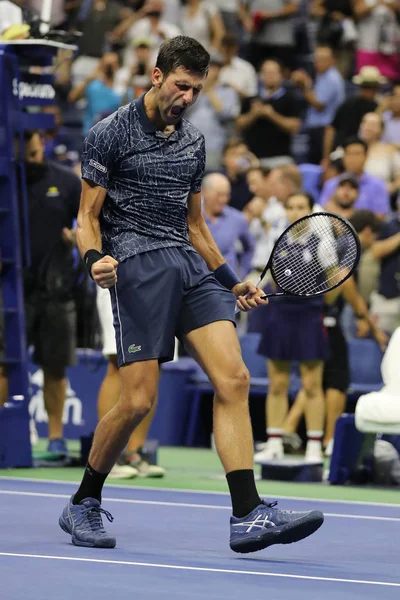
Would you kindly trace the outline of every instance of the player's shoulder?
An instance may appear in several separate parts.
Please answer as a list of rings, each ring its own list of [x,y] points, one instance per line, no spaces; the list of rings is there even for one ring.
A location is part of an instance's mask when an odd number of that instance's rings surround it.
[[[91,136],[101,134],[107,134],[112,131],[118,131],[119,134],[125,130],[127,130],[131,119],[132,109],[132,103],[122,106],[106,117],[94,124],[90,129],[87,136]]]
[[[181,124],[182,131],[183,135],[192,141],[195,142],[203,143],[205,138],[202,132],[187,119],[183,117]]]

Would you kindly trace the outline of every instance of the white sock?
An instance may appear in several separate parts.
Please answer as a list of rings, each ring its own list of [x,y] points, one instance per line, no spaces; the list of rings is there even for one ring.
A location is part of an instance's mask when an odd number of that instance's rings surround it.
[[[267,443],[269,448],[274,448],[281,449],[283,446],[283,442],[282,438],[283,434],[283,430],[279,428],[268,428],[267,431],[268,438],[268,442]]]

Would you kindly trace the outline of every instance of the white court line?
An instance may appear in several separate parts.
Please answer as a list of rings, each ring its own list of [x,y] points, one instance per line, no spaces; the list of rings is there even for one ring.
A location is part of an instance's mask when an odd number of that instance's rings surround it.
[[[181,503],[176,502],[143,500],[114,498],[104,497],[102,501],[111,502],[133,504],[137,504],[185,508],[187,508],[221,510],[231,510],[230,506],[211,505],[207,504]],[[356,515],[324,512],[324,515],[328,517],[354,519],[371,520],[395,522],[400,522],[400,518],[362,515]],[[46,493],[0,490],[0,495],[12,495],[34,497],[70,499],[70,495],[60,494],[52,494]]]
[[[209,490],[200,490],[173,488],[164,488],[149,486],[127,485],[106,483],[106,489],[114,488],[127,490],[156,491],[162,493],[174,493],[191,494],[208,495],[229,496],[228,492]],[[307,497],[287,496],[279,494],[278,499],[310,502],[319,503],[330,503],[369,506],[383,507],[400,508],[400,498],[398,503],[393,503],[361,501],[334,499],[324,499]],[[11,477],[4,475],[0,475],[0,480],[8,480],[10,483],[15,481],[67,485],[72,485],[76,486],[81,481],[66,481],[46,479],[22,477]],[[276,495],[270,495],[275,499]]]
[[[75,557],[29,554],[0,552],[0,556],[53,560],[83,562],[94,563],[132,566],[191,571],[230,574],[247,575],[295,579],[341,583],[370,585],[394,587],[400,587],[400,583],[349,579],[314,576],[309,576],[283,573],[279,573],[225,569],[179,565],[174,565],[128,561],[124,561]]]

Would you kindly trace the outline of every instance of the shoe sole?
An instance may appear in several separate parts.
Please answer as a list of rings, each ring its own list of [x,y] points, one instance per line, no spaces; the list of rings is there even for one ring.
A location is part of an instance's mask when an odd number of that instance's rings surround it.
[[[314,511],[309,515],[291,524],[287,525],[280,529],[274,528],[265,532],[260,536],[249,539],[238,540],[230,544],[230,548],[235,552],[240,553],[248,553],[255,552],[276,544],[288,544],[300,541],[316,532],[322,525],[324,521],[324,517],[322,513],[318,511]]]
[[[115,548],[116,544],[116,540],[112,538],[105,540],[100,544],[93,543],[89,542],[84,542],[77,539],[71,531],[69,527],[65,522],[62,516],[59,519],[59,524],[62,530],[67,534],[71,535],[71,540],[74,545],[79,546],[85,547],[104,548]]]

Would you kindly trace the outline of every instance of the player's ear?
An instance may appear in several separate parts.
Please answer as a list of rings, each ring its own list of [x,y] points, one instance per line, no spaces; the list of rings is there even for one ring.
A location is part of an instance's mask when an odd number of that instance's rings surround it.
[[[153,70],[152,75],[152,83],[153,87],[155,87],[160,88],[163,82],[164,77],[162,71],[157,67],[156,66]]]

